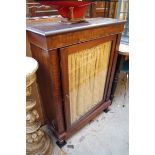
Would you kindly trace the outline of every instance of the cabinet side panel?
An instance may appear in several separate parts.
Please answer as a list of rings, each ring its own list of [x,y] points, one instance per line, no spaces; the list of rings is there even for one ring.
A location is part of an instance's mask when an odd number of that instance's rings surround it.
[[[60,72],[60,67],[59,56],[58,51],[54,50],[56,51],[49,51],[49,56],[50,70],[51,80],[53,81],[52,84],[53,87],[52,88],[53,93],[52,91],[54,97],[53,99],[56,109],[55,108],[56,112],[57,116],[56,116],[58,129],[59,133],[63,132],[64,130],[64,125],[65,127],[64,120],[63,106],[62,95],[62,90],[61,90],[62,88]]]
[[[54,60],[56,59],[50,60],[51,58],[49,54],[49,50],[48,52],[32,44],[31,45],[31,49],[33,58],[34,58],[38,61],[39,65],[39,67],[37,73],[37,80],[39,87],[40,92],[42,99],[43,109],[45,112],[47,120],[53,128],[55,130],[59,133],[60,131],[60,133],[64,131],[63,124],[64,123],[59,121],[63,120],[58,120],[58,116],[59,114],[57,110],[57,106],[59,103],[57,102],[57,98],[55,95],[55,91],[56,91],[54,82],[55,83],[54,78],[52,78],[55,74],[53,70],[54,68],[50,65],[54,65],[56,64],[52,64],[56,61]],[[58,126],[61,122],[62,127]],[[53,61],[53,63],[51,64],[51,61]]]

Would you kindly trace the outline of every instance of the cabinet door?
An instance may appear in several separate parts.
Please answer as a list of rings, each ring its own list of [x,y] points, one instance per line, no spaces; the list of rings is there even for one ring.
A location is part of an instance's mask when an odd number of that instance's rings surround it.
[[[116,41],[115,36],[109,36],[111,37],[102,38],[87,42],[74,45],[60,49],[60,59],[62,79],[63,85],[62,83],[63,88],[64,106],[67,128],[71,127],[74,123],[78,123],[79,120],[84,117],[93,109],[100,104],[104,104],[106,94],[106,90],[108,86],[110,75],[111,66],[115,48],[115,43]]]

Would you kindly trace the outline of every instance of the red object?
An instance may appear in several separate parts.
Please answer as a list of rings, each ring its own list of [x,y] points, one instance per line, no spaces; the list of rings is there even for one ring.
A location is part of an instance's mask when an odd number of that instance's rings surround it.
[[[45,5],[52,6],[56,9],[57,9],[60,15],[65,18],[70,18],[70,14],[69,10],[70,12],[69,8],[71,7],[74,7],[73,12],[74,18],[81,18],[83,17],[88,5],[92,2],[77,2],[63,1],[59,2],[55,1],[39,1],[40,4]]]

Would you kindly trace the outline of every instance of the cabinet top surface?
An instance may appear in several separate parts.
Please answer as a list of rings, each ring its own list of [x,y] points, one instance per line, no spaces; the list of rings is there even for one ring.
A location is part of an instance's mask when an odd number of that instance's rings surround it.
[[[125,23],[125,21],[123,20],[114,19],[110,18],[104,18],[100,17],[96,18],[86,18],[86,21],[84,22],[71,24],[69,23],[65,23],[60,20],[63,18],[59,17],[51,17],[49,18],[39,19],[39,18],[36,20],[27,20],[27,25],[26,30],[31,32],[39,34],[45,36],[53,35],[58,34],[70,32],[81,30],[98,27],[104,26],[117,24],[121,23]]]

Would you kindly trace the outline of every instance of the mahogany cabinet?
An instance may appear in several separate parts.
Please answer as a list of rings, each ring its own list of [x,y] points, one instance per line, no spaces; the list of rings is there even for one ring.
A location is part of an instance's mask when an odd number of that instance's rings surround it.
[[[121,34],[124,28],[125,21],[107,18],[94,18],[86,19],[86,22],[73,24],[65,23],[61,22],[61,17],[52,22],[50,18],[40,22],[27,22],[27,32],[29,39],[32,53],[32,57],[38,61],[39,67],[37,74],[37,79],[43,103],[44,111],[49,127],[57,138],[59,143],[62,143],[99,114],[104,110],[107,109],[111,102],[110,96],[116,63]]]

